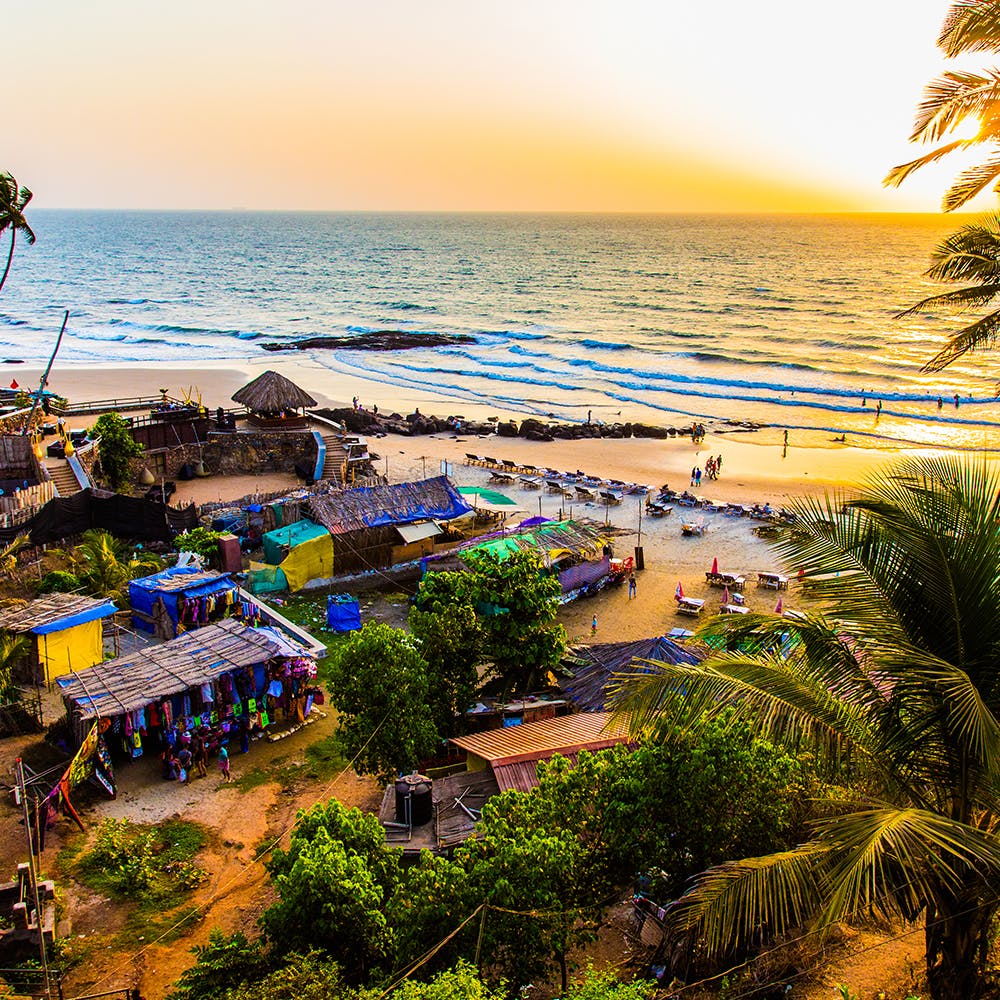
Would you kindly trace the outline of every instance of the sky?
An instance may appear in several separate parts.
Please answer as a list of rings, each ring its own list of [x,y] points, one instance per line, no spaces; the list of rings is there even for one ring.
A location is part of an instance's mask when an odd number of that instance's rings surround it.
[[[8,57],[4,86],[6,131],[0,165],[35,191],[37,207],[72,208],[481,211],[737,212],[936,211],[956,162],[929,169],[893,191],[880,184],[888,168],[919,154],[906,140],[923,86],[946,65],[934,44],[948,0],[841,0],[833,5],[787,0],[505,0],[381,0],[375,4],[343,0],[173,0],[169,4],[126,0],[33,0],[17,10],[18,55]]]

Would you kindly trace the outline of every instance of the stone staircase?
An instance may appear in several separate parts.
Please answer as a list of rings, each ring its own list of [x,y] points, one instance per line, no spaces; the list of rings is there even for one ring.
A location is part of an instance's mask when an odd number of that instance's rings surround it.
[[[75,475],[68,463],[64,460],[55,460],[47,464],[49,475],[57,490],[59,495],[65,497],[81,491]]]
[[[332,434],[323,433],[323,439],[326,449],[326,456],[322,476],[323,480],[335,483],[339,486],[344,486],[344,473],[348,456],[347,452],[340,440]]]

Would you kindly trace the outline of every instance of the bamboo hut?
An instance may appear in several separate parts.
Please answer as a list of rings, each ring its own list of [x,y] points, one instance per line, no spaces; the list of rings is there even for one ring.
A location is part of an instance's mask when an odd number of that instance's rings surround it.
[[[258,426],[275,429],[300,429],[307,425],[306,409],[317,405],[315,399],[286,377],[269,369],[233,394],[232,400],[246,407],[249,412],[249,420]]]
[[[0,611],[0,633],[25,636],[28,640],[26,653],[22,661],[15,665],[15,676],[29,683],[48,685],[56,678],[72,671],[89,667],[103,659],[103,619],[115,613],[117,608],[110,600],[60,593],[53,593],[22,606],[6,608]]]

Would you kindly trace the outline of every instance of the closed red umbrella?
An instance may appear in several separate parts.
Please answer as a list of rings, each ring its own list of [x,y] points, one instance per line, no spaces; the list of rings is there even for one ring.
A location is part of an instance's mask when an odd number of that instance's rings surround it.
[[[724,604],[730,604],[730,594],[728,586],[726,586],[723,591],[722,602]]]
[[[684,594],[681,582],[679,581],[676,588],[675,593],[675,599],[679,602],[684,598]]]
[[[716,556],[713,560],[711,569],[711,573],[714,575],[718,573],[718,560]]]

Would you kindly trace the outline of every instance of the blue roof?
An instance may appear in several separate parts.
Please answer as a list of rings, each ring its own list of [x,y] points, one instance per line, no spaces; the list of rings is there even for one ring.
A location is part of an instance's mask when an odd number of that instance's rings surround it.
[[[64,630],[111,615],[119,610],[113,602],[107,601],[104,603],[75,613],[48,623],[36,626],[29,631],[36,635],[44,635]]]

